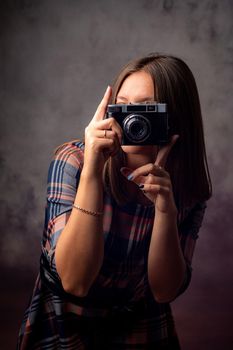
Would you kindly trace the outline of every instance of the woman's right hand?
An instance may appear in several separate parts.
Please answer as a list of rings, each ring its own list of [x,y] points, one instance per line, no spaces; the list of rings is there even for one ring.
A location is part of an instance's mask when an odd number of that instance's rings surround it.
[[[83,170],[87,173],[93,176],[93,174],[102,175],[103,168],[106,161],[110,156],[113,156],[117,153],[121,146],[122,134],[122,130],[121,128],[114,118],[108,118],[104,119],[106,111],[112,92],[111,87],[108,87],[100,104],[99,105],[93,118],[89,124],[85,129],[85,143],[84,162],[84,166]]]

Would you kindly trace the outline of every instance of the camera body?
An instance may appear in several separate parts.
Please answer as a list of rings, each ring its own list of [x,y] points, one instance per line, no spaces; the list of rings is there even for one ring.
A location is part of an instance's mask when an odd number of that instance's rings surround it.
[[[123,131],[123,138],[122,145],[164,145],[170,142],[170,138],[169,117],[167,111],[167,104],[163,103],[151,103],[147,104],[114,104],[108,105],[106,114],[106,118],[114,117],[121,127]]]

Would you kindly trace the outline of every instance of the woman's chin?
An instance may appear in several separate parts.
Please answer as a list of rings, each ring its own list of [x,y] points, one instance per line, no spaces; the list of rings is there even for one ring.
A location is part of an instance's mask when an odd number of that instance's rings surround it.
[[[157,151],[158,147],[154,145],[123,145],[122,148],[123,151],[128,154],[141,154],[139,155],[146,154],[153,154],[157,153]]]

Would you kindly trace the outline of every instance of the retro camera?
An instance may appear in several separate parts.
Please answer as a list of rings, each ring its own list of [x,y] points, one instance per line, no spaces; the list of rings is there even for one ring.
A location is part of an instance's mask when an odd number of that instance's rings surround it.
[[[169,118],[167,111],[167,105],[163,103],[152,103],[150,104],[116,104],[108,105],[107,110],[106,117],[108,118],[113,117],[119,124],[123,130],[123,145],[162,145],[167,144],[170,140]]]

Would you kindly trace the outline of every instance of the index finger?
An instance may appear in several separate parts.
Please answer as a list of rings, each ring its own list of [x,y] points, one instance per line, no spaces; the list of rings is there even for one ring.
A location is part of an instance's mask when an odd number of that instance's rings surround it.
[[[112,90],[110,86],[108,86],[105,92],[104,96],[97,109],[94,115],[93,119],[94,121],[98,121],[104,119],[105,113],[106,113],[106,109],[110,99],[112,92]]]
[[[179,137],[179,135],[173,135],[171,139],[170,143],[163,147],[159,150],[156,158],[155,165],[157,165],[161,167],[165,167],[169,153]]]

